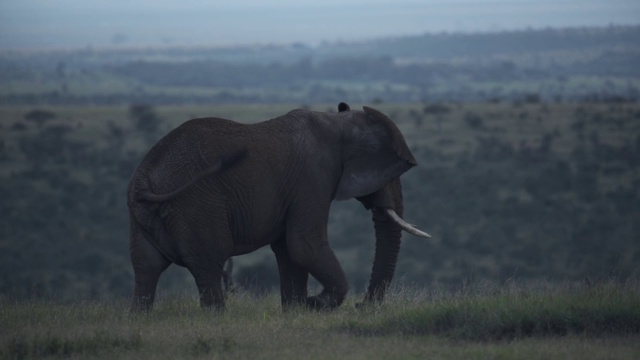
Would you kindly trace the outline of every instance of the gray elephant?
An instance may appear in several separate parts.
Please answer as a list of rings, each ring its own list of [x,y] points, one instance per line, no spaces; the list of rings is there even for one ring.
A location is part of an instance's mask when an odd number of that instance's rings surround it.
[[[223,289],[228,293],[232,293],[235,289],[235,285],[233,281],[233,258],[229,258],[226,262],[222,275],[222,279]]]
[[[423,237],[430,236],[402,220],[403,200],[399,176],[414,166],[416,162],[398,128],[386,115],[372,108],[364,107],[362,111],[352,111],[347,104],[341,103],[337,114],[295,110],[274,119],[249,125],[218,118],[203,118],[187,121],[169,133],[152,148],[135,171],[128,187],[128,202],[130,217],[130,253],[135,275],[133,310],[148,310],[152,306],[159,276],[172,263],[186,267],[195,278],[202,307],[224,308],[222,285],[223,267],[227,259],[269,245],[276,256],[280,276],[281,300],[284,308],[300,305],[315,309],[333,309],[342,303],[348,291],[347,279],[327,240],[327,225],[331,201],[355,198],[372,211],[376,237],[375,257],[365,302],[381,302],[395,272],[402,229]],[[309,273],[323,286],[323,292],[314,296],[307,296],[307,284]]]

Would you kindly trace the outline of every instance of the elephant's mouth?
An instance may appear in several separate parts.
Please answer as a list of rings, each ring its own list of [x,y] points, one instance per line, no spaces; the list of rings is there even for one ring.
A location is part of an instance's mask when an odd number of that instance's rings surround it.
[[[415,227],[415,226],[408,223],[399,216],[393,209],[389,208],[384,208],[385,213],[397,224],[405,231],[416,236],[428,238],[432,236],[427,233],[422,231]]]

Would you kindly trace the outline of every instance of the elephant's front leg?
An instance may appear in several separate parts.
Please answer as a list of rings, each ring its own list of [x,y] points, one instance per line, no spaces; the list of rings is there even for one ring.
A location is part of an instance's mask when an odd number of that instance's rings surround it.
[[[313,214],[308,212],[295,213],[288,225],[287,234],[287,250],[292,261],[308,271],[312,276],[321,283],[324,288],[319,295],[308,297],[306,302],[308,307],[316,309],[332,309],[340,305],[345,298],[348,291],[348,285],[346,277],[334,253],[330,247],[327,238],[328,204],[325,212]],[[314,208],[322,210],[321,205]]]
[[[335,255],[327,243],[314,251],[313,259],[307,263],[310,272],[323,286],[323,291],[319,294],[314,296],[308,297],[306,302],[308,307],[320,310],[329,310],[338,307],[344,300],[348,291],[348,285],[346,277]]]
[[[311,262],[309,272],[322,284],[324,288],[320,294],[313,296],[307,297],[307,306],[314,309],[323,310],[329,310],[340,306],[347,295],[349,288],[346,277],[335,255],[327,243],[318,253],[318,261]]]
[[[277,260],[280,278],[280,288],[282,305],[285,310],[297,305],[304,305],[307,298],[308,271],[293,261],[289,255],[286,244],[285,239],[283,238],[272,244],[271,247],[275,255]]]

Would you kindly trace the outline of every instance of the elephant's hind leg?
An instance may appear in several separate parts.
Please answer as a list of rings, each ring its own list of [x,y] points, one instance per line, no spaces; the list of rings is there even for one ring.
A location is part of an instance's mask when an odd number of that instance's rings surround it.
[[[132,311],[147,311],[151,309],[154,301],[157,284],[161,273],[170,265],[170,261],[149,243],[138,230],[132,230],[130,248],[131,259],[133,266],[135,279],[134,290],[134,294],[132,306]]]
[[[173,227],[169,230],[172,238],[178,246],[178,250],[181,254],[181,260],[194,278],[199,292],[201,308],[213,308],[217,310],[223,310],[225,305],[224,293],[222,289],[223,268],[225,263],[231,255],[231,237],[227,228],[223,226],[224,222],[214,214],[197,214],[183,213],[171,221],[183,225]]]
[[[206,270],[189,267],[190,271],[194,277],[197,285],[200,296],[200,305],[204,308],[213,308],[217,310],[223,310],[225,305],[224,302],[224,294],[222,290],[222,266],[219,267],[211,268]]]

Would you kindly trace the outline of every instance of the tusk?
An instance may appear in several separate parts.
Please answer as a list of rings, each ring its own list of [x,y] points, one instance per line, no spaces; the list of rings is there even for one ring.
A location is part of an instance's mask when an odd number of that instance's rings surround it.
[[[416,228],[412,225],[403,220],[393,209],[387,208],[386,207],[385,211],[391,218],[393,220],[404,230],[416,236],[428,238],[432,236]]]

